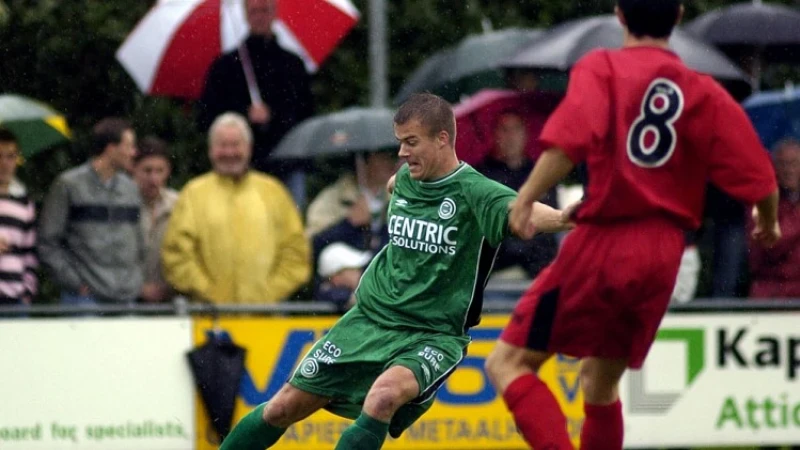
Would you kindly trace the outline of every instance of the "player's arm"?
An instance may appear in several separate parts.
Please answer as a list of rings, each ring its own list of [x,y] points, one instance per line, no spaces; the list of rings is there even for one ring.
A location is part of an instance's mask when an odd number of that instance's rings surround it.
[[[519,192],[519,200],[512,211],[510,219],[510,229],[521,238],[530,238],[535,232],[529,219],[533,202],[538,200],[550,189],[570,173],[575,165],[585,161],[588,149],[603,141],[608,132],[610,112],[607,77],[608,63],[602,52],[594,52],[580,60],[572,70],[566,95],[555,111],[550,116],[539,138],[544,148],[548,149],[540,156],[530,176]]]
[[[719,88],[714,100],[712,129],[716,131],[709,149],[710,175],[711,181],[732,197],[746,204],[755,204],[753,239],[761,245],[769,247],[775,244],[781,235],[778,219],[778,188],[773,165],[756,132],[744,111],[723,89]]]
[[[548,233],[556,233],[572,229],[576,225],[570,221],[571,210],[572,212],[575,206],[573,205],[562,211],[551,207],[548,205],[538,202],[534,202],[530,218],[530,222],[533,226],[535,232]]]
[[[524,239],[530,239],[536,231],[549,232],[535,225],[538,219],[534,219],[533,203],[570,173],[574,167],[574,163],[562,150],[554,148],[546,151],[539,158],[532,172],[520,190],[517,200],[512,207],[509,219],[509,224],[513,233]],[[547,212],[542,215],[546,217],[551,213]],[[545,224],[548,220],[540,220]],[[559,222],[561,212],[559,210]]]

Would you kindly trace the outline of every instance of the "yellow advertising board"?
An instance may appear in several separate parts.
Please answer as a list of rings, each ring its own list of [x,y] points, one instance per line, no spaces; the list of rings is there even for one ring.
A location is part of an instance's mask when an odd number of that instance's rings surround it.
[[[515,425],[503,402],[489,382],[483,367],[485,360],[507,320],[507,316],[489,316],[483,318],[482,324],[471,331],[473,341],[468,355],[456,371],[439,391],[435,406],[397,440],[387,439],[386,449],[452,450],[461,449],[512,450],[528,448],[517,432]],[[234,419],[234,424],[255,406],[267,400],[283,385],[308,349],[335,322],[335,318],[231,318],[218,321],[221,328],[230,334],[236,344],[246,348],[246,371],[240,386]],[[578,364],[576,359],[557,357],[550,360],[539,373],[556,395],[568,419],[571,436],[576,446],[583,416],[581,395],[578,386]],[[321,411],[289,429],[274,450],[331,450],[342,431],[351,421]],[[218,447],[209,438],[209,422],[202,405],[198,402],[198,450],[213,450]],[[196,343],[202,343],[211,324],[210,320],[196,320],[194,330]]]

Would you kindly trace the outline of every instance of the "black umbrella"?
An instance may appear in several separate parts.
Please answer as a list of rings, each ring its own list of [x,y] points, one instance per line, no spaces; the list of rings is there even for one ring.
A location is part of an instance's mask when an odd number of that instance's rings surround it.
[[[394,111],[384,108],[350,108],[339,112],[312,117],[293,128],[282,140],[269,157],[276,159],[306,159],[323,156],[341,156],[352,153],[381,151],[398,146],[394,133],[393,124]]]
[[[436,93],[453,102],[457,101],[460,96],[473,93],[480,89],[490,87],[504,87],[505,83],[499,67],[500,63],[514,54],[522,47],[526,45],[542,34],[542,30],[509,28],[502,30],[469,36],[454,46],[438,51],[425,60],[411,75],[401,88],[394,100],[395,104],[400,104],[414,93],[428,91]]]
[[[604,15],[567,22],[552,29],[518,52],[515,56],[503,63],[504,68],[531,68],[567,70],[589,51],[598,48],[620,48],[623,43],[623,29],[615,15]],[[746,75],[721,52],[680,30],[675,30],[670,40],[671,47],[688,67],[724,80],[747,81]]]
[[[753,59],[751,72],[754,90],[759,87],[762,63],[766,61],[773,62],[800,62],[800,11],[791,7],[774,4],[765,4],[760,1],[749,3],[742,3],[714,10],[700,16],[685,26],[684,30],[717,46],[730,55],[745,59]]]
[[[206,333],[207,341],[198,347],[188,352],[187,356],[194,380],[213,427],[222,440],[231,430],[236,397],[244,370],[245,349],[234,344],[229,334],[216,328]]]

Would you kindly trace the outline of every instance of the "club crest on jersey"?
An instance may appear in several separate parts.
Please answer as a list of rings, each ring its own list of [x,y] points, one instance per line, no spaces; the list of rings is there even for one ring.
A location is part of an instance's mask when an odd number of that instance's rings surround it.
[[[311,358],[307,358],[300,364],[300,373],[303,377],[308,378],[314,378],[318,374],[319,370],[319,363],[315,359]]]
[[[454,201],[449,198],[445,198],[439,208],[438,214],[441,219],[446,220],[451,218],[455,215],[456,209],[456,205]]]

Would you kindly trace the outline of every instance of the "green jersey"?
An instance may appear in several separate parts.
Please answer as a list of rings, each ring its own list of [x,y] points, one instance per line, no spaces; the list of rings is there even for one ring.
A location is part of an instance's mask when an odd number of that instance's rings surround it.
[[[508,205],[516,196],[516,192],[482,175],[464,162],[454,172],[437,181],[426,182],[413,180],[406,164],[397,172],[394,190],[387,213],[390,241],[376,256],[365,271],[356,292],[357,304],[370,319],[389,328],[406,328],[460,336],[479,322],[483,300],[483,291],[502,240],[509,235],[508,220]]]

